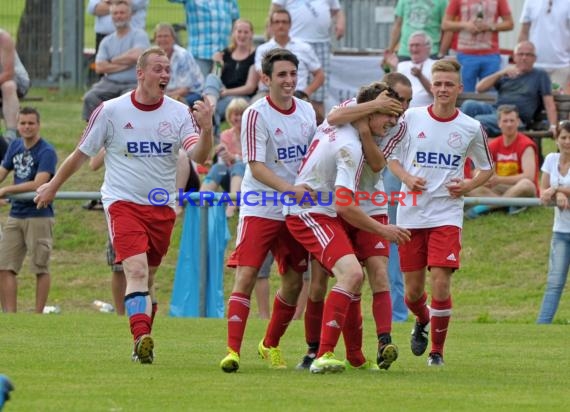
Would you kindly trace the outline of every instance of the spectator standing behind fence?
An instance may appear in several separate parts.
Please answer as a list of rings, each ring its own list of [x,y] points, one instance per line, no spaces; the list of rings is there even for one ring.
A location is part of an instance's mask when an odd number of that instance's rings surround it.
[[[155,44],[164,50],[169,58],[171,67],[170,80],[166,89],[166,94],[170,97],[191,106],[196,100],[200,99],[204,83],[204,77],[198,65],[189,51],[176,44],[176,33],[174,29],[170,24],[164,23],[158,23],[154,30],[153,40]]]
[[[521,122],[520,128],[524,129],[532,123],[534,118],[543,107],[546,112],[551,132],[556,133],[557,112],[551,89],[551,83],[548,75],[544,70],[533,67],[536,57],[535,47],[531,42],[523,41],[518,44],[514,51],[514,58],[515,66],[510,66],[496,72],[482,79],[477,85],[477,92],[482,93],[492,89],[498,91],[496,104],[491,104],[474,100],[465,100],[461,106],[461,111],[468,115],[480,121],[490,137],[498,136],[501,132],[497,122],[497,107],[504,104],[510,104],[517,107]]]
[[[546,156],[542,169],[541,186],[541,199],[546,205],[552,202],[556,204],[550,252],[546,289],[537,321],[540,324],[551,324],[557,310],[561,296],[565,286],[570,266],[570,204],[569,200],[570,192],[570,121],[563,121],[559,126],[556,142],[559,153],[551,153]]]
[[[54,213],[52,203],[46,204],[46,208],[38,210],[32,200],[12,200],[10,214],[0,237],[0,296],[3,312],[17,312],[17,276],[21,269],[26,253],[30,255],[30,269],[36,276],[36,292],[35,313],[42,313],[48,297],[51,280],[49,270],[49,263],[53,237]],[[6,178],[10,171],[14,172],[13,184],[0,188],[0,205],[5,205],[7,201],[1,199],[7,195],[34,191],[41,185],[48,182],[55,173],[57,158],[55,149],[40,136],[40,115],[35,109],[26,107],[20,110],[18,117],[18,132],[22,138],[12,142],[0,167],[0,183]]]
[[[570,1],[536,0],[525,0],[520,20],[522,25],[518,41],[529,40],[535,44],[537,52],[536,67],[543,69],[550,75],[552,82],[558,84],[561,91],[570,92]]]
[[[100,103],[119,96],[126,92],[135,88],[137,84],[137,79],[135,66],[138,58],[150,44],[147,34],[142,30],[130,27],[131,9],[128,0],[113,0],[110,9],[111,16],[116,30],[104,38],[101,43],[95,62],[95,71],[104,76],[83,96],[83,120],[88,121],[91,114]]]
[[[175,179],[179,149],[183,147],[194,160],[201,162],[205,160],[211,148],[212,136],[212,112],[210,106],[200,101],[195,102],[191,112],[187,106],[164,95],[169,80],[170,64],[165,52],[156,46],[143,51],[137,63],[137,87],[134,91],[103,103],[94,111],[77,147],[65,160],[50,183],[41,186],[34,200],[39,208],[45,207],[55,196],[61,185],[75,173],[89,157],[95,156],[105,146],[105,177],[101,192],[110,234],[116,254],[116,263],[122,262],[127,280],[125,306],[134,343],[133,361],[149,364],[154,360],[154,343],[151,333],[157,306],[152,295],[155,275],[168,248],[176,216],[174,210],[176,196]]]
[[[441,25],[448,2],[448,0],[434,0],[430,1],[420,0],[398,0],[395,12],[395,20],[391,31],[389,45],[383,54],[386,61],[394,61],[393,56],[397,50],[399,60],[404,61],[411,58],[411,52],[409,48],[409,38],[411,34],[417,31],[424,31],[431,39],[429,55],[440,58],[446,55],[449,48],[451,37],[444,41]]]
[[[461,75],[463,80],[464,92],[474,92],[478,80],[497,72],[501,66],[498,31],[511,31],[514,26],[508,0],[450,0],[447,10],[442,23],[442,29],[447,31],[458,32],[457,59],[462,67]]]
[[[483,185],[470,192],[465,196],[484,197],[503,197],[507,198],[526,197],[536,197],[538,193],[538,176],[539,166],[537,145],[531,139],[518,131],[520,121],[517,108],[513,105],[503,105],[497,109],[498,122],[502,135],[492,140],[489,144],[489,148],[495,167],[495,174]],[[472,219],[503,206],[477,205],[466,211],[465,217]],[[508,210],[509,214],[516,214],[522,211],[527,207],[509,206]]]
[[[115,31],[115,27],[110,12],[110,7],[114,0],[89,0],[87,7],[87,12],[94,16],[95,44],[95,53],[97,53],[99,48],[100,43],[105,36]],[[146,30],[146,21],[147,9],[151,0],[129,0],[131,5],[132,12],[131,27],[137,29]]]
[[[254,28],[249,20],[239,19],[234,22],[229,46],[214,54],[213,60],[221,66],[221,71],[208,74],[205,81],[204,96],[215,109],[215,123],[218,128],[224,119],[227,106],[233,98],[240,97],[248,100],[256,93],[259,76],[255,68],[255,47],[253,42]]]
[[[14,41],[8,32],[0,27],[0,104],[2,108],[2,113],[6,125],[6,129],[3,136],[7,144],[17,137],[17,124],[19,105],[19,98],[24,97],[30,87],[30,82],[28,74],[20,59],[16,50]]]
[[[200,188],[200,191],[217,191],[220,186],[227,192],[234,194],[240,191],[241,185],[245,171],[245,164],[243,163],[241,142],[240,138],[241,134],[242,118],[243,113],[249,104],[244,98],[234,98],[227,107],[226,112],[226,117],[231,127],[220,134],[220,144],[214,149],[217,156],[217,163],[211,167]],[[236,204],[228,204],[226,208],[226,215],[229,219],[234,215],[236,208]]]
[[[311,46],[307,43],[290,37],[289,33],[291,25],[291,15],[286,9],[280,9],[273,12],[270,17],[270,25],[273,36],[269,41],[258,46],[256,50],[255,61],[256,70],[261,74],[262,70],[262,60],[265,54],[269,51],[276,48],[284,48],[295,54],[299,61],[298,71],[297,76],[296,89],[303,91],[311,100],[311,95],[324,83],[324,73],[320,61]],[[262,80],[258,87],[258,94],[253,98],[256,100],[261,97],[267,95],[268,87]],[[309,75],[312,74],[312,79],[309,83]]]
[[[232,28],[232,23],[240,17],[237,0],[211,0],[207,1],[199,0],[168,0],[174,3],[180,3],[184,6],[186,21],[186,28],[188,35],[188,41],[187,48],[192,53],[201,69],[204,77],[213,71],[213,55],[228,46],[228,41]]]
[[[328,83],[330,76],[331,38],[331,26],[334,22],[333,32],[338,41],[345,35],[346,23],[345,15],[338,0],[297,1],[293,0],[272,0],[269,16],[277,9],[285,9],[291,14],[291,28],[290,33],[291,37],[306,42],[312,47],[322,66],[324,74],[324,83],[309,96],[317,114],[319,124],[324,118],[324,104],[328,91]]]

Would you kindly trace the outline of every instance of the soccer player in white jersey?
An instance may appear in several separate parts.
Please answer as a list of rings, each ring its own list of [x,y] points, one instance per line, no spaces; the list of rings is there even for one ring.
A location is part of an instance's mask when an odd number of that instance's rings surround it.
[[[434,97],[434,105],[407,109],[403,121],[406,127],[405,135],[388,160],[390,169],[402,182],[402,191],[421,191],[416,204],[399,204],[397,214],[397,224],[410,229],[412,233],[412,241],[399,247],[401,268],[405,278],[405,302],[417,319],[410,339],[413,355],[420,356],[426,351],[428,344],[429,325],[431,320],[431,348],[428,359],[428,366],[442,366],[445,339],[448,329],[452,306],[450,287],[452,273],[460,267],[461,231],[463,220],[463,195],[486,182],[493,175],[493,166],[487,143],[487,137],[480,123],[456,109],[456,99],[463,89],[460,76],[460,66],[457,62],[441,60],[433,64],[431,86]],[[464,164],[467,157],[471,158],[479,172],[470,180],[463,179]],[[426,269],[430,270],[431,302],[428,309],[425,289]]]
[[[63,163],[52,180],[38,189],[34,200],[40,208],[49,204],[62,184],[77,171],[88,158],[94,156],[104,147],[106,172],[101,192],[111,238],[116,254],[116,263],[122,262],[126,277],[125,307],[134,341],[133,360],[152,364],[154,343],[150,333],[157,306],[151,304],[154,277],[163,257],[167,251],[175,218],[174,206],[176,197],[175,182],[177,156],[181,146],[198,163],[206,160],[212,145],[212,110],[209,105],[199,101],[194,104],[192,111],[186,106],[164,95],[170,76],[170,65],[168,57],[162,49],[154,47],[143,52],[137,63],[137,87],[134,91],[102,103],[92,114],[78,146]]]
[[[382,79],[393,91],[389,96],[386,91],[371,101],[357,103],[355,97],[334,108],[327,119],[328,123],[338,125],[353,122],[357,124],[363,147],[366,163],[363,169],[363,176],[358,189],[369,193],[378,192],[385,192],[382,175],[385,158],[403,133],[403,126],[399,125],[390,129],[384,137],[374,138],[368,125],[367,116],[379,110],[395,116],[407,109],[412,97],[411,83],[403,74],[391,73]],[[365,265],[373,297],[372,304],[372,311],[375,322],[378,341],[377,365],[382,369],[388,369],[397,358],[398,352],[391,339],[392,317],[391,286],[388,279],[387,264],[390,246],[383,239],[362,231],[355,231],[353,227],[349,234],[355,233],[358,246],[355,246],[357,256]],[[318,351],[323,306],[327,288],[328,274],[313,266],[309,295],[305,317],[305,336],[308,347],[307,353],[296,368],[308,370]],[[368,215],[386,224],[386,205],[379,206],[370,201],[364,201],[360,204]],[[357,341],[362,339],[362,328],[343,331],[344,340]],[[370,363],[364,363],[361,368],[373,368]],[[358,242],[358,237],[364,238],[364,242]],[[376,203],[382,203],[382,199],[378,199]]]
[[[240,365],[240,351],[250,307],[250,297],[254,287],[258,271],[270,249],[278,265],[281,276],[281,285],[275,297],[272,316],[264,338],[257,348],[263,358],[269,360],[272,368],[286,368],[278,344],[295,312],[297,299],[302,287],[302,275],[307,269],[308,252],[288,233],[281,205],[289,196],[300,199],[311,189],[305,185],[294,185],[296,173],[316,128],[316,115],[310,103],[294,97],[297,79],[298,58],[288,50],[277,48],[265,54],[262,64],[262,78],[269,88],[269,95],[252,104],[242,115],[242,152],[247,164],[241,189],[242,197],[235,250],[229,260],[228,266],[237,267],[235,281],[228,305],[228,325],[227,356],[222,359],[220,366],[224,372],[236,372]]]
[[[362,333],[356,333],[362,322],[359,296],[363,280],[363,274],[359,259],[367,259],[378,254],[372,250],[377,242],[394,241],[400,243],[409,240],[409,231],[392,225],[385,225],[382,219],[375,219],[367,215],[356,200],[361,193],[357,193],[362,170],[365,162],[362,145],[357,129],[351,124],[335,127],[330,126],[325,122],[319,128],[300,169],[295,183],[308,185],[319,194],[317,203],[306,203],[288,208],[286,222],[293,236],[303,244],[328,272],[333,274],[337,280],[326,300],[323,310],[320,341],[317,357],[309,367],[312,373],[338,372],[344,370],[345,363],[335,358],[334,349],[342,331],[345,336],[348,363],[355,367],[370,368],[362,352]],[[396,122],[396,116],[375,113],[365,117],[374,136],[383,136]],[[361,89],[358,98],[359,102],[373,100],[388,87],[383,83],[377,83]],[[348,234],[347,229],[355,233]],[[360,231],[370,232],[365,235]],[[357,257],[356,248],[360,249]]]

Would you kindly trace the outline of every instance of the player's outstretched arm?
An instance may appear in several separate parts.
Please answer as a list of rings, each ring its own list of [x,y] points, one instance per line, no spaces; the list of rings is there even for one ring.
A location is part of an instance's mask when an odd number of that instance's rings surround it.
[[[51,203],[55,197],[57,191],[63,184],[66,181],[86,162],[89,156],[82,152],[76,148],[65,160],[59,168],[51,181],[40,186],[37,190],[37,194],[34,198],[34,202],[37,204],[37,208],[47,207],[49,203]]]
[[[396,99],[389,96],[388,91],[384,91],[373,100],[366,102],[348,106],[337,106],[331,110],[327,116],[327,120],[330,125],[340,125],[350,123],[373,113],[381,113],[391,115],[400,116],[403,111],[401,103]]]
[[[302,199],[306,192],[310,193],[311,198],[316,199],[316,194],[308,185],[293,185],[282,179],[278,176],[262,162],[254,161],[250,161],[249,164],[253,177],[260,182],[274,189],[278,192],[285,193],[287,192],[294,193],[294,197],[299,200]]]

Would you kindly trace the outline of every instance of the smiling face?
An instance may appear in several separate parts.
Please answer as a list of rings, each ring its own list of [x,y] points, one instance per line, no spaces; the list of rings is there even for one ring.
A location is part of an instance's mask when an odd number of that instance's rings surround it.
[[[175,41],[170,30],[167,28],[162,28],[157,30],[155,34],[155,41],[156,45],[164,50],[170,55],[174,47]]]
[[[375,113],[369,116],[369,126],[371,131],[373,135],[382,137],[386,135],[389,130],[397,124],[398,117],[379,113]]]
[[[294,94],[297,83],[297,68],[294,63],[286,60],[279,60],[274,62],[273,63],[273,69],[270,77],[265,74],[262,75],[265,83],[268,85],[271,99],[277,102],[286,99],[291,98]]]
[[[556,143],[559,149],[560,153],[570,157],[570,124],[566,124],[566,127],[561,127],[556,139]]]
[[[236,45],[250,47],[253,42],[253,30],[249,22],[237,20],[235,24],[233,29],[232,36],[234,41]]]

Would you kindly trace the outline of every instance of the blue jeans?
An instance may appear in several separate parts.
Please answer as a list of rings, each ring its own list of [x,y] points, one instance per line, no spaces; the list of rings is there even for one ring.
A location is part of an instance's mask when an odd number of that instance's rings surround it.
[[[397,243],[390,243],[390,254],[388,264],[388,275],[391,289],[392,311],[392,318],[394,322],[402,322],[407,320],[408,316],[408,310],[404,301],[404,287],[402,273],[400,267],[398,248]],[[389,197],[391,192],[399,192],[401,189],[401,181],[386,168],[383,174],[384,189]],[[389,202],[388,207],[389,224],[395,224],[396,220],[397,204],[392,206]]]
[[[461,66],[461,74],[464,88],[464,92],[475,92],[477,81],[498,71],[501,65],[501,59],[500,54],[477,55],[473,55],[461,53],[457,53],[457,59]]]
[[[547,278],[547,284],[541,308],[538,316],[537,323],[542,324],[551,324],[558,307],[561,296],[565,286],[570,265],[570,233],[553,232],[549,261],[549,268]]]
[[[466,100],[461,104],[460,110],[467,115],[481,122],[489,137],[500,136],[501,131],[498,125],[497,112],[496,108],[491,104],[474,100]]]

